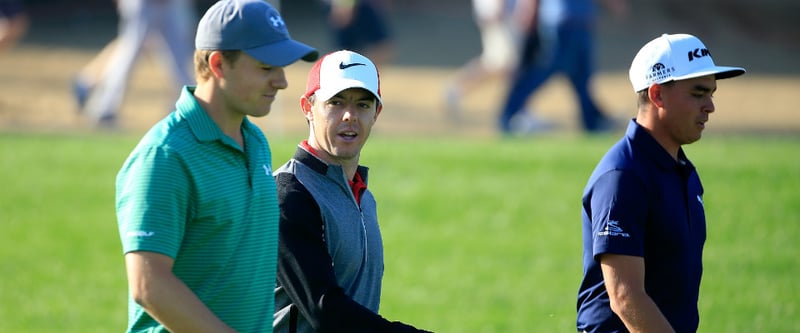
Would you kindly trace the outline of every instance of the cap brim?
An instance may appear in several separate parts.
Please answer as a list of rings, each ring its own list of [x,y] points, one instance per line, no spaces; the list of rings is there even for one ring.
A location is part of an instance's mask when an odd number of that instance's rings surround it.
[[[692,73],[691,74],[678,77],[672,77],[671,80],[682,80],[705,76],[710,75],[714,75],[717,80],[730,78],[742,75],[746,72],[744,68],[736,67],[716,66],[704,70]]]
[[[336,88],[325,89],[321,88],[315,91],[314,94],[319,98],[324,101],[326,101],[333,97],[340,92],[347,89],[356,88],[360,88],[365,90],[369,92],[377,99],[378,103],[382,104],[382,99],[377,93],[372,91],[368,88],[365,85],[362,81],[351,79],[339,79]]]
[[[720,72],[715,74],[717,80],[718,79],[725,79],[734,77],[739,76],[745,73],[747,71],[743,68],[733,67],[721,67],[727,69],[726,71]]]
[[[282,67],[287,66],[301,59],[308,62],[312,62],[318,59],[319,54],[317,50],[307,45],[291,39],[287,39],[279,42],[254,48],[242,50],[247,54],[267,65]]]

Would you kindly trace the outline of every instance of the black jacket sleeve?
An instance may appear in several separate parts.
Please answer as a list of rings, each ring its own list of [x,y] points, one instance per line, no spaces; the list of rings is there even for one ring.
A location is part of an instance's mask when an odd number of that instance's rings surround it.
[[[291,173],[280,173],[275,177],[278,184],[278,198],[280,210],[280,227],[277,278],[299,312],[317,332],[427,332],[399,322],[391,322],[352,300],[338,284],[334,273],[332,260],[325,244],[323,225],[319,206],[309,192]]]

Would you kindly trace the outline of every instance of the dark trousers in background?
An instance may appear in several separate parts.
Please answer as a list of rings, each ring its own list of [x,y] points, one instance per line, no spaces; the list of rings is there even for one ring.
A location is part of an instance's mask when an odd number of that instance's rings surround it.
[[[578,98],[583,128],[587,131],[593,131],[597,130],[604,118],[591,93],[590,86],[590,79],[593,72],[593,61],[594,43],[592,30],[593,22],[569,22],[551,28],[542,28],[528,36],[523,49],[523,55],[519,69],[512,80],[505,104],[501,112],[499,122],[500,130],[504,133],[509,133],[511,129],[511,120],[515,115],[524,110],[530,96],[545,83],[553,74],[562,73],[567,76],[572,87]]]

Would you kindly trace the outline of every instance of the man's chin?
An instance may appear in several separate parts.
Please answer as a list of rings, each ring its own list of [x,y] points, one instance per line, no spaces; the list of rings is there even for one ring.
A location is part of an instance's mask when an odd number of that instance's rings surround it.
[[[254,112],[248,115],[258,118],[264,117],[270,114],[271,110],[269,107],[268,109],[262,110],[257,111],[259,112]]]

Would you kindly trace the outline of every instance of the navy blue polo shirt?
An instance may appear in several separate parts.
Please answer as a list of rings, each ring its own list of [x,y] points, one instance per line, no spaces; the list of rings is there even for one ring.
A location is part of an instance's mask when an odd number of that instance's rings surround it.
[[[583,193],[582,227],[583,243],[583,277],[578,296],[577,309],[577,327],[579,331],[596,332],[627,332],[621,320],[611,311],[598,256],[607,253],[644,257],[645,266],[645,290],[677,332],[696,332],[699,321],[697,304],[702,271],[702,251],[706,236],[705,216],[702,197],[703,188],[695,168],[680,148],[677,161],[642,127],[632,119],[624,136],[608,151],[595,168]]]

